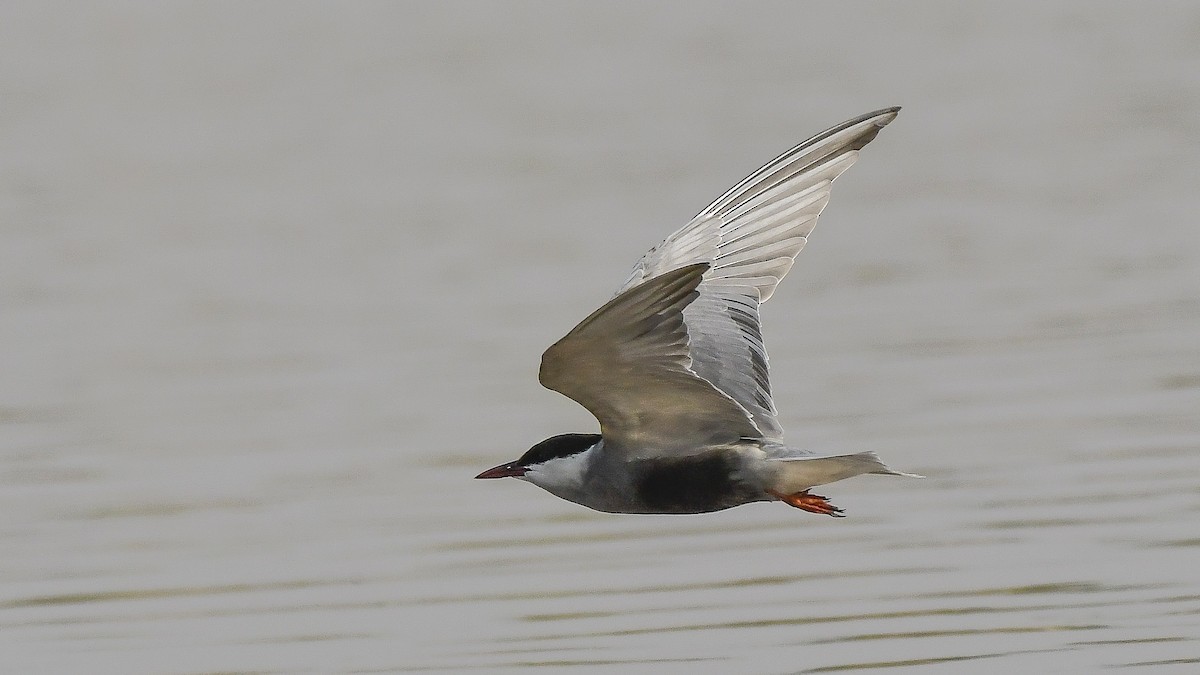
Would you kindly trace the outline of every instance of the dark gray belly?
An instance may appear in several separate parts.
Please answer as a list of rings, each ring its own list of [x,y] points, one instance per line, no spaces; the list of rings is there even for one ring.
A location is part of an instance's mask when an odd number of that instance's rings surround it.
[[[723,450],[683,458],[662,458],[639,461],[630,466],[634,476],[635,498],[646,513],[674,514],[712,512],[763,499],[754,489],[737,479],[739,464],[737,454]]]

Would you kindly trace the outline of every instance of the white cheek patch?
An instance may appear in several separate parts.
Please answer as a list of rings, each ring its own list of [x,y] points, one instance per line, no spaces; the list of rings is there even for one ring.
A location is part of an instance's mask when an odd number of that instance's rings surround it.
[[[596,446],[594,445],[583,452],[566,457],[552,459],[534,467],[522,478],[542,487],[549,489],[557,487],[576,487],[582,484],[586,470],[591,462],[591,454]]]

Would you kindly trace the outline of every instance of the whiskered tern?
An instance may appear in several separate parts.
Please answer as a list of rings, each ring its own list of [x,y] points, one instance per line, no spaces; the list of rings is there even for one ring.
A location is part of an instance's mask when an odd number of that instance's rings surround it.
[[[759,306],[769,299],[804,245],[830,195],[831,183],[856,161],[860,150],[898,115],[898,106],[859,116],[805,140],[744,179],[642,257],[615,296],[548,349],[542,357],[539,380],[546,387],[572,398],[599,420],[601,434],[564,434],[537,443],[518,459],[482,472],[477,478],[517,477],[562,498],[596,510],[615,513],[684,514],[718,511],[751,502],[777,500],[813,513],[841,516],[843,511],[809,489],[866,473],[911,476],[890,469],[872,452],[824,456],[786,445],[769,386],[767,355],[760,330]]]

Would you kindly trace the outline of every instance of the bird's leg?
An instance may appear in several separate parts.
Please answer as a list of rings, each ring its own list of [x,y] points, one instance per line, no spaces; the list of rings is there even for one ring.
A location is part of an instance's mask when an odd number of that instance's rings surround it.
[[[778,499],[793,507],[814,513],[828,515],[835,517],[844,517],[843,510],[829,503],[827,497],[811,494],[807,490],[791,494],[786,494],[768,489],[767,492]]]

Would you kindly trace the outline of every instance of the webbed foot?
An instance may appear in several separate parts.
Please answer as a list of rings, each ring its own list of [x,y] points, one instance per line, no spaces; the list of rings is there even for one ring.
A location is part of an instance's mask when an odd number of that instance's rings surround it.
[[[827,497],[811,494],[807,490],[791,494],[786,494],[767,489],[767,492],[778,499],[789,505],[809,512],[837,517],[845,517],[843,510],[829,503]]]

